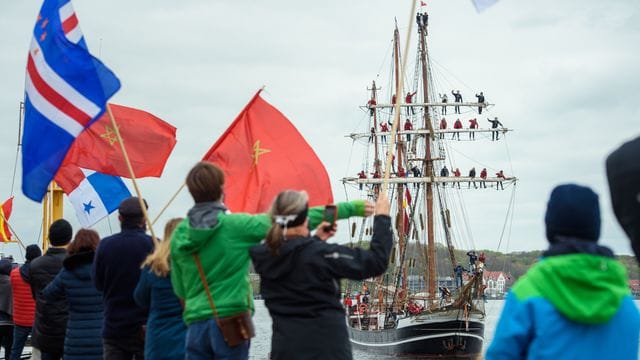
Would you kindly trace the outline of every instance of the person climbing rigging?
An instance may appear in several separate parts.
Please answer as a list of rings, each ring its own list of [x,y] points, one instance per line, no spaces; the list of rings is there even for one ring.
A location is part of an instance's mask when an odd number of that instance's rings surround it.
[[[440,174],[440,176],[443,177],[448,177],[449,175],[449,171],[445,164],[445,166],[441,169]],[[443,181],[443,187],[446,187],[446,182]]]
[[[413,102],[413,96],[415,96],[417,92],[417,91],[412,92],[414,93],[408,92],[407,93],[405,97],[405,103],[408,104],[412,104]],[[415,114],[415,112],[413,108],[413,106],[408,106],[406,110],[407,115],[409,115],[409,112],[411,112],[411,114]]]
[[[453,91],[453,89],[451,93],[454,95],[455,101],[455,103],[462,103],[463,101],[462,96],[459,90]],[[460,108],[457,104],[454,108],[455,113],[460,114]]]
[[[503,179],[503,180],[507,178],[505,176],[502,169],[497,174],[496,172],[496,177],[499,179]],[[498,190],[498,186],[503,190],[504,190],[503,183],[501,180],[496,184],[496,190]]]
[[[404,124],[404,130],[407,131],[413,130],[413,127],[411,121],[407,118]],[[411,141],[411,134],[406,134],[406,136],[407,142]]]
[[[370,115],[371,116],[373,117],[375,112],[375,107],[377,104],[376,100],[373,98],[371,98],[367,103],[368,109],[369,107]]]
[[[462,122],[461,122],[459,118],[454,122],[454,129],[458,130],[462,130],[463,128]],[[456,138],[459,140],[460,140],[460,132],[454,132],[452,135],[452,141],[455,137]]]
[[[479,126],[476,118],[475,118],[468,120],[470,124],[469,128],[472,129],[478,129]],[[471,141],[471,139],[475,140],[475,131],[470,131],[469,134],[469,138]]]
[[[389,128],[387,123],[381,123],[380,125],[381,129],[381,133],[385,133],[389,132]],[[386,134],[382,134],[381,137],[381,142],[386,144],[387,140]]]
[[[447,114],[447,108],[446,104],[448,103],[448,98],[446,93],[444,94],[439,94],[439,96],[443,105],[441,108],[443,116]]]
[[[475,189],[476,188],[477,190],[477,186],[474,180],[474,179],[476,176],[476,171],[475,167],[472,167],[469,172],[468,177],[471,179],[468,184],[468,188],[470,188],[472,182],[473,184]]]
[[[481,93],[474,95],[477,97],[478,107],[478,113],[481,114],[482,114],[482,110],[485,105],[485,98],[482,91]]]
[[[480,177],[482,180],[486,180],[487,178],[487,169],[485,168],[483,168],[480,173]],[[486,184],[485,181],[481,181],[480,184],[480,185],[482,188],[486,188]]]
[[[446,118],[443,117],[440,122],[440,124],[439,128],[442,130],[448,129],[447,128],[447,123]],[[439,139],[444,139],[444,132],[441,132],[439,137],[441,138]]]
[[[487,119],[491,124],[491,128],[493,129],[497,129],[499,125],[502,129],[503,125],[495,116],[493,120],[489,119]],[[496,131],[492,131],[492,141],[497,140],[499,140],[499,134],[498,130],[494,130]]]
[[[453,173],[454,177],[459,177],[461,176],[461,172],[460,172],[459,168],[456,168]],[[460,190],[460,183],[458,180],[457,185],[457,186]]]

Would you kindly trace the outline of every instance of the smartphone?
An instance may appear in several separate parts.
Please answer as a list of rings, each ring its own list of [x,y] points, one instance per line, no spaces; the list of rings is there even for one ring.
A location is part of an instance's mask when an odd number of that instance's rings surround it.
[[[334,205],[326,205],[325,207],[323,220],[329,223],[330,225],[324,227],[324,230],[328,232],[332,230],[334,226],[337,219],[337,207]]]

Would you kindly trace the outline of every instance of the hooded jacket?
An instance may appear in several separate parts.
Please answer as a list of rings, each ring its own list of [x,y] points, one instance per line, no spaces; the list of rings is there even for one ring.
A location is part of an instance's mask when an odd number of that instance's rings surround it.
[[[77,359],[88,360],[92,359],[99,360],[103,358],[103,347],[101,334],[104,320],[104,309],[102,295],[94,286],[91,277],[91,269],[94,257],[94,252],[83,252],[66,257],[63,263],[63,268],[49,285],[42,291],[42,295],[48,302],[66,298],[69,304],[69,315],[64,342],[64,360],[71,360]]]
[[[175,294],[185,302],[183,318],[187,325],[197,321],[212,319],[213,313],[203,287],[193,255],[199,255],[205,275],[218,315],[222,317],[238,314],[250,309],[254,309],[248,271],[250,261],[248,249],[257,244],[265,237],[271,226],[271,220],[268,214],[251,215],[242,213],[230,214],[221,203],[199,203],[190,210],[188,216],[177,227],[172,235],[171,246],[171,280]],[[337,204],[337,213],[339,219],[364,215],[364,200]],[[324,207],[309,208],[309,227],[314,228],[322,221]]]
[[[360,280],[380,275],[386,270],[392,243],[390,216],[379,215],[374,217],[374,230],[369,250],[328,243],[316,237],[299,237],[288,239],[279,247],[277,255],[273,255],[265,243],[250,250],[254,265],[261,278],[261,294],[273,320],[272,359],[351,359],[351,349],[345,321],[345,310],[340,301],[340,279],[344,278]]]
[[[571,241],[552,246],[543,259],[518,280],[509,293],[492,342],[486,354],[486,360],[501,359],[638,359],[638,339],[640,332],[640,315],[631,297],[625,268],[614,259],[610,250],[590,242]]]

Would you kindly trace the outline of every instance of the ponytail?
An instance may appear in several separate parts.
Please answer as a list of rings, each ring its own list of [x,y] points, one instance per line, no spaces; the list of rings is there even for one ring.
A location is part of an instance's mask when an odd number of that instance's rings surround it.
[[[272,225],[267,234],[265,240],[267,246],[273,256],[277,256],[279,252],[280,247],[285,240],[287,227],[293,227],[302,225],[307,218],[308,208],[308,196],[306,192],[302,191],[296,191],[288,190],[280,193],[275,199],[269,212],[272,220]]]

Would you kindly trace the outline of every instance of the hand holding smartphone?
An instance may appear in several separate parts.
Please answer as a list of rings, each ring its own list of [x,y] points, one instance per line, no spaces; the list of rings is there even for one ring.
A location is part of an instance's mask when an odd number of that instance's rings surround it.
[[[337,207],[334,205],[326,205],[325,207],[323,221],[327,222],[331,225],[324,226],[323,230],[327,232],[331,231],[334,227],[337,219]]]

